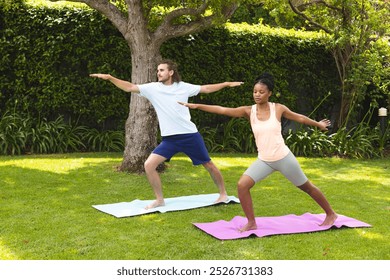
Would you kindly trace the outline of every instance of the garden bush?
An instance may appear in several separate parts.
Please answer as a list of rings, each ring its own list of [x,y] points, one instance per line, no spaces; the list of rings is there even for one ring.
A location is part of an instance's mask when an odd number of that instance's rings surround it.
[[[123,127],[128,114],[130,95],[109,84],[89,78],[90,72],[106,72],[127,80],[131,72],[131,54],[125,41],[108,20],[95,11],[79,6],[52,7],[21,5],[9,5],[10,1],[0,2],[0,116],[0,154],[47,153],[82,151],[123,151],[124,133]],[[271,101],[284,103],[293,110],[305,114],[316,111],[310,115],[314,120],[332,116],[340,93],[336,68],[332,58],[326,47],[327,37],[319,33],[270,28],[262,25],[251,26],[247,24],[227,24],[222,27],[209,29],[199,33],[169,40],[160,48],[163,56],[177,61],[183,79],[192,83],[202,84],[236,80],[245,81],[243,86],[209,95],[198,95],[189,101],[234,107],[253,104],[252,89],[255,78],[263,72],[270,72],[276,77],[276,86]],[[314,129],[290,129],[289,124],[283,121],[286,142],[296,155],[309,156],[376,157],[386,155],[389,144],[389,129],[383,135],[371,120],[357,121],[357,125],[326,134]],[[238,152],[255,153],[256,149],[249,123],[242,119],[234,119],[195,110],[191,113],[211,152]]]
[[[45,118],[51,121],[63,116],[65,120],[76,119],[82,124],[100,130],[122,130],[128,115],[130,95],[121,91],[111,84],[91,79],[88,75],[93,72],[106,72],[123,79],[129,79],[131,71],[131,53],[124,39],[108,20],[94,10],[80,7],[64,6],[56,7],[38,6],[12,6],[6,9],[0,3],[0,85],[0,113],[16,109],[21,112],[28,112],[31,118]],[[283,102],[290,107],[303,113],[310,112],[317,102],[329,91],[333,93],[318,113],[324,115],[332,110],[333,103],[338,97],[337,73],[331,55],[326,49],[325,37],[318,33],[266,28],[261,26],[237,25],[229,24],[223,27],[214,28],[195,34],[169,40],[161,48],[162,55],[177,61],[183,79],[189,82],[203,84],[242,79],[245,83],[241,88],[227,89],[215,94],[198,96],[192,99],[193,102],[216,103],[228,106],[238,106],[252,103],[252,82],[263,71],[271,72],[276,77],[277,85],[274,96],[275,101]],[[223,125],[229,121],[225,118],[200,112],[193,112],[193,120],[199,127]]]
[[[61,116],[51,122],[45,118],[40,118],[37,120],[27,115],[23,115],[16,113],[7,112],[0,118],[0,155],[42,154],[57,153],[80,152],[92,151],[95,152],[122,152],[124,149],[124,131],[101,131],[71,122],[66,122]]]

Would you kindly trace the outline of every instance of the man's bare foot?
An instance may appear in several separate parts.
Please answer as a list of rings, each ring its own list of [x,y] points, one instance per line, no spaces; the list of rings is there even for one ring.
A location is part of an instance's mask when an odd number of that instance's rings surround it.
[[[248,222],[245,226],[239,229],[239,232],[242,232],[251,230],[255,230],[257,229],[257,225],[256,222]]]
[[[224,195],[220,195],[218,199],[214,202],[215,204],[219,203],[226,202],[228,201],[228,197],[225,193]]]
[[[145,207],[145,210],[147,210],[158,207],[165,206],[165,204],[164,200],[160,201],[161,200],[155,200],[154,202],[149,205]]]
[[[338,215],[336,213],[332,213],[334,214],[327,215],[325,219],[322,224],[319,225],[321,226],[329,226],[333,225],[336,220],[338,217]]]

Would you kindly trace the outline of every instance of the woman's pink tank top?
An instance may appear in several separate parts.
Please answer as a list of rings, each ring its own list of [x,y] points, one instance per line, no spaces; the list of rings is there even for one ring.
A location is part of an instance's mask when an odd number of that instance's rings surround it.
[[[258,156],[261,160],[266,161],[275,161],[279,160],[283,158],[288,154],[290,150],[285,144],[281,131],[281,123],[276,117],[275,103],[269,103],[270,107],[270,116],[268,120],[264,121],[260,121],[257,117],[257,106],[256,104],[252,106],[250,119],[252,130],[253,131],[258,151]]]

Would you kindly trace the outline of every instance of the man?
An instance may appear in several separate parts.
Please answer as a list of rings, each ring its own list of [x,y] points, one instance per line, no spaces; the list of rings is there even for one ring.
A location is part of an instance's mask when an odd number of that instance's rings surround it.
[[[139,85],[116,78],[108,74],[92,74],[89,76],[100,78],[109,81],[119,88],[127,92],[138,93],[149,100],[155,109],[157,114],[162,138],[162,142],[155,148],[146,161],[144,165],[147,178],[152,187],[156,197],[155,201],[145,208],[148,209],[166,205],[163,196],[161,179],[156,169],[159,165],[165,161],[170,160],[173,155],[179,152],[185,153],[192,161],[194,165],[202,164],[209,173],[219,190],[219,196],[215,203],[223,202],[227,200],[227,195],[222,175],[218,168],[214,165],[209,156],[203,138],[199,133],[194,123],[190,121],[191,117],[188,108],[180,105],[178,102],[187,102],[189,97],[195,96],[200,93],[210,93],[218,91],[226,87],[235,87],[244,83],[240,82],[227,82],[215,84],[201,85],[194,85],[182,81],[177,69],[177,65],[172,60],[164,60],[157,66],[157,72],[158,82],[147,83]]]

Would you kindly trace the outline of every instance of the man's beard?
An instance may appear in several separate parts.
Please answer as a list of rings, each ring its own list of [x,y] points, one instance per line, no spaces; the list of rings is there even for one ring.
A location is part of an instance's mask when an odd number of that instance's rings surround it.
[[[160,82],[164,83],[168,81],[170,79],[168,78],[159,77],[158,80]]]

